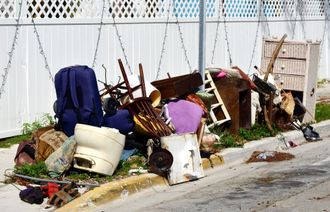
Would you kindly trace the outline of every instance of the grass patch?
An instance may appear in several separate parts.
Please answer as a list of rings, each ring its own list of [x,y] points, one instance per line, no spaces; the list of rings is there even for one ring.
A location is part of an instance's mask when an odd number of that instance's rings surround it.
[[[45,178],[49,178],[48,173],[47,167],[43,161],[42,161],[35,164],[25,164],[19,167],[16,166],[14,172],[17,174],[26,175],[32,177]]]
[[[63,180],[67,180],[75,182],[94,183],[107,183],[116,180],[125,178],[129,176],[129,169],[137,169],[141,167],[143,169],[147,169],[146,157],[135,155],[130,157],[127,161],[120,161],[113,175],[112,176],[108,176],[100,174],[88,172],[82,170],[71,168],[66,174]],[[19,167],[17,165],[14,169],[14,173],[28,176],[40,178],[51,179],[48,173],[47,167],[43,161],[33,164],[25,164]],[[138,174],[140,173],[135,173]]]
[[[31,135],[27,134],[23,134],[23,135],[16,136],[3,139],[0,140],[0,148],[8,148],[13,145],[16,144],[17,144],[23,141],[24,140],[29,140],[31,139]]]
[[[256,123],[255,126],[254,124],[250,130],[241,128],[239,130],[239,136],[243,139],[248,141],[257,140],[267,137],[272,137],[273,135],[269,130],[267,126],[265,125],[260,124]],[[280,131],[279,129],[275,127],[275,124],[273,127],[274,133],[275,135],[279,133]]]
[[[219,135],[220,137],[220,142],[214,144],[215,149],[220,149],[234,147],[242,147],[244,143],[244,140],[238,135],[231,134],[228,132],[224,132]]]
[[[319,104],[316,104],[315,117],[316,122],[319,122],[330,119],[330,104],[321,103],[317,103]]]
[[[108,176],[99,174],[86,172],[81,170],[74,170],[69,172],[65,177],[65,179],[73,181],[82,181],[92,183],[98,182],[99,183],[105,183],[110,182],[114,180],[122,179],[129,176],[129,170],[132,169],[137,169],[141,167],[143,169],[147,169],[147,163],[145,157],[137,155],[135,155],[130,157],[127,161],[120,161],[113,175],[112,176]]]
[[[22,133],[25,134],[32,134],[32,133],[40,128],[50,125],[54,125],[55,123],[54,119],[53,118],[49,113],[46,113],[37,120],[31,123],[24,123],[22,129]]]
[[[318,80],[317,83],[317,88],[323,87],[327,82],[328,84],[328,80],[326,79],[320,79],[322,80]]]
[[[229,133],[230,132],[225,131],[221,131],[221,129],[219,128],[212,128],[211,132],[216,134],[220,137],[220,141],[215,144],[214,147],[215,149],[220,150],[225,148],[236,147],[242,147],[247,141],[258,140],[266,137],[270,137],[274,136],[269,130],[266,125],[260,124],[256,124],[250,129],[245,129],[241,128],[239,129],[239,133],[237,135]],[[275,128],[277,127],[273,126],[274,133],[275,135],[279,133],[281,129]]]
[[[110,182],[117,179],[122,179],[129,176],[128,172],[129,172],[130,169],[137,169],[140,167],[144,168],[142,169],[147,169],[146,159],[142,156],[135,155],[130,157],[127,161],[120,161],[113,175],[112,176],[108,176],[99,174],[91,173],[78,170],[70,173],[64,178],[75,181],[79,180],[82,181],[103,183]]]
[[[21,142],[24,140],[31,140],[32,138],[32,133],[42,127],[44,127],[50,125],[54,125],[54,123],[55,123],[53,118],[49,113],[45,113],[44,115],[37,120],[31,123],[24,123],[22,127],[22,135],[20,135],[3,139],[0,139],[0,148],[8,148],[13,145]]]

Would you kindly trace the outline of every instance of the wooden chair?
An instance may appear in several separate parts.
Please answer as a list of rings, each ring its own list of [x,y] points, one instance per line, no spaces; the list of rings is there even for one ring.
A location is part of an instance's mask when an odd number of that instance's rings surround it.
[[[130,112],[146,130],[151,137],[158,140],[159,138],[164,136],[168,136],[172,133],[170,129],[156,112],[151,103],[151,99],[148,97],[146,97],[146,92],[144,76],[142,64],[139,64],[140,84],[134,87],[131,87],[122,62],[119,58],[118,61],[123,78],[124,81],[108,89],[101,96],[108,94],[113,97],[116,95],[115,98],[119,99],[128,96],[128,100],[121,107],[129,110]],[[142,97],[134,98],[133,93],[137,89],[141,89]],[[124,91],[126,92],[118,92],[118,90]]]

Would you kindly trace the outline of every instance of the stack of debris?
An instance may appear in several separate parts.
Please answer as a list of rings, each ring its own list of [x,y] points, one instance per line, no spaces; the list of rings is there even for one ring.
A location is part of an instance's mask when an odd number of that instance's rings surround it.
[[[72,66],[61,69],[55,76],[55,83],[57,99],[54,105],[55,116],[58,120],[56,125],[42,128],[35,132],[31,141],[22,142],[19,146],[15,160],[17,166],[40,161],[44,161],[47,167],[48,175],[54,179],[46,181],[45,187],[36,188],[29,186],[26,191],[21,192],[21,197],[24,201],[36,203],[43,202],[39,200],[30,200],[30,196],[37,195],[49,198],[48,203],[59,207],[79,196],[76,184],[61,181],[68,171],[72,169],[109,176],[113,175],[120,161],[125,161],[138,152],[146,157],[149,170],[142,170],[136,166],[139,173],[149,171],[167,178],[171,185],[197,179],[204,176],[201,159],[201,152],[214,153],[213,145],[220,138],[209,131],[209,128],[218,127],[236,134],[240,128],[249,129],[257,121],[265,121],[271,131],[273,120],[282,127],[288,123],[304,132],[306,139],[316,140],[321,139],[311,126],[303,128],[296,122],[294,117],[300,118],[304,115],[295,111],[304,111],[304,107],[287,92],[281,90],[274,81],[269,70],[262,76],[254,75],[252,81],[239,67],[225,68],[207,68],[204,83],[199,73],[193,73],[152,82],[145,81],[142,64],[139,64],[139,75],[134,75],[127,76],[122,61],[118,59],[123,80],[114,85],[108,85],[106,79],[104,83],[105,88],[99,91],[94,71],[86,66]],[[205,91],[199,91],[199,86],[205,86]],[[284,120],[281,126],[279,120]]]

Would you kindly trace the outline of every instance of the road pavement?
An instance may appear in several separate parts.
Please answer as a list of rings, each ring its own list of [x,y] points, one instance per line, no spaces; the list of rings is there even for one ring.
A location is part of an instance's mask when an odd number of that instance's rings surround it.
[[[328,137],[321,141],[312,143],[308,143],[289,150],[296,158],[287,161],[266,163],[268,162],[246,163],[220,167],[206,172],[208,176],[197,181],[187,183],[169,187],[154,188],[130,197],[124,198],[98,208],[94,208],[94,211],[156,211],[154,212],[168,211],[259,211],[330,211],[330,158],[329,154],[330,144],[330,138]]]

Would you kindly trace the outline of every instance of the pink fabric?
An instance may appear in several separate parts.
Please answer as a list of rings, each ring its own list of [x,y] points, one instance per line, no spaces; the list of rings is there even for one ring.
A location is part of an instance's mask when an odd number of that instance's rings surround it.
[[[213,76],[215,77],[213,78],[223,78],[227,76],[226,72],[222,71],[221,71]]]

